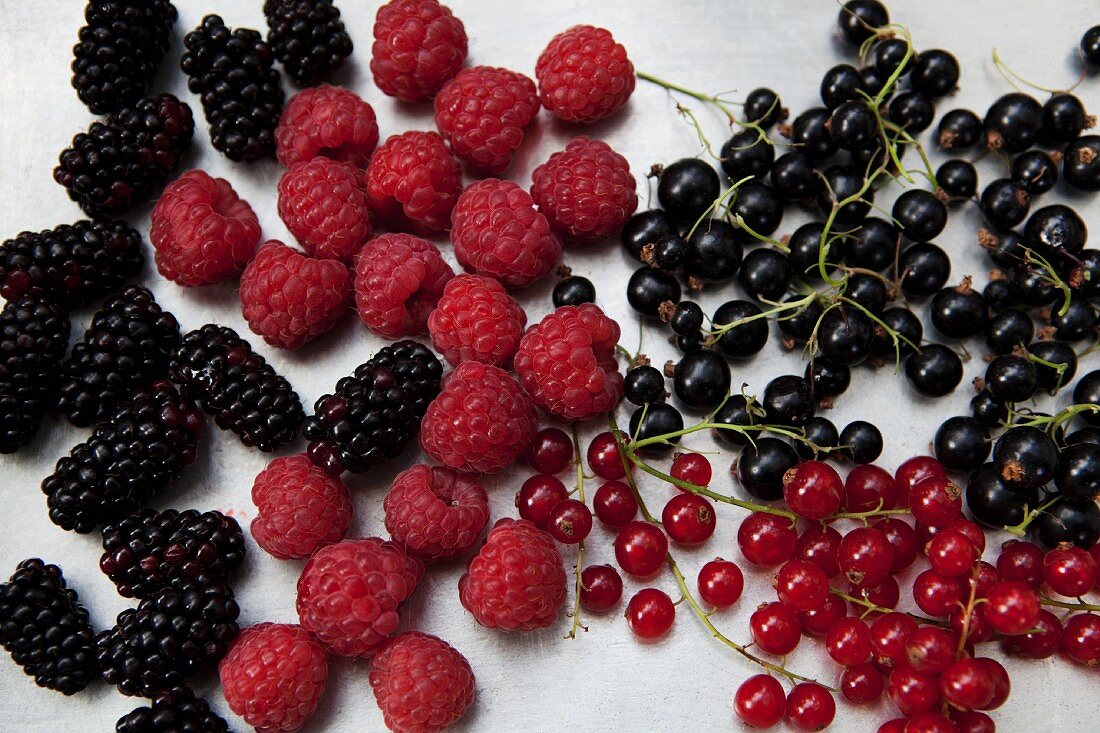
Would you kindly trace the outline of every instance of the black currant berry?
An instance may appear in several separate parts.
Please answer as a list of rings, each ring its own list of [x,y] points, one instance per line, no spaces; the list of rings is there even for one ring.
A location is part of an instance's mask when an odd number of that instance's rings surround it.
[[[659,402],[637,408],[632,414],[629,421],[629,431],[635,440],[642,440],[679,431],[684,428],[683,416],[676,408],[666,402]],[[641,450],[653,455],[667,454],[681,440],[677,437],[668,438],[667,442],[655,443]]]
[[[781,100],[776,92],[768,88],[756,88],[746,96],[743,109],[744,116],[748,122],[757,124],[765,128],[769,127],[778,121],[786,117],[786,111],[782,106]]]
[[[844,102],[835,108],[830,117],[829,131],[839,148],[846,150],[859,150],[872,146],[876,140],[878,134],[876,117],[863,101],[852,100]]]
[[[1081,443],[1066,447],[1060,452],[1054,478],[1055,484],[1065,497],[1072,501],[1090,501],[1096,499],[1100,492],[1100,445],[1089,443]]]
[[[897,95],[887,106],[886,117],[890,121],[914,135],[928,128],[934,119],[934,105],[931,99],[925,94],[919,91],[905,91]]]
[[[763,247],[751,251],[745,258],[738,274],[738,281],[746,294],[753,298],[777,301],[785,294],[792,278],[793,272],[787,256],[778,250],[768,247]]]
[[[736,325],[721,333],[716,343],[718,350],[728,358],[739,359],[747,358],[759,352],[767,342],[769,333],[767,319],[763,317],[761,309],[751,301],[735,300],[723,304],[715,312],[712,318],[712,326],[717,331],[724,326],[748,319],[754,319]]]
[[[824,229],[824,223],[815,221],[802,225],[792,233],[786,243],[788,248],[788,260],[795,276],[810,282],[817,282],[822,279],[819,266],[822,236]],[[835,244],[827,251],[825,259],[827,270],[832,273],[841,260],[840,247]]]
[[[1055,329],[1055,337],[1065,342],[1074,343],[1088,338],[1093,340],[1097,334],[1098,319],[1096,310],[1087,302],[1079,299],[1071,299],[1064,312],[1059,308],[1052,312],[1050,322]]]
[[[675,367],[673,382],[674,394],[687,407],[700,410],[711,410],[718,406],[728,395],[731,382],[730,368],[725,359],[713,351],[704,349],[685,355]]]
[[[1074,387],[1073,400],[1075,404],[1088,404],[1100,406],[1100,370],[1094,370],[1083,375]],[[1085,411],[1080,415],[1089,425],[1100,426],[1100,412],[1094,411]]]
[[[1048,393],[1053,394],[1071,383],[1076,374],[1078,363],[1076,352],[1067,344],[1061,341],[1053,340],[1034,342],[1027,347],[1028,352],[1039,359],[1054,365],[1053,367],[1039,362],[1034,363],[1038,378],[1039,387]]]
[[[774,501],[783,498],[783,475],[799,462],[798,455],[788,443],[776,438],[764,437],[756,439],[743,448],[737,460],[736,466],[737,478],[750,496],[763,501]]]
[[[555,285],[552,292],[552,299],[555,307],[561,307],[567,305],[579,305],[583,303],[594,303],[596,296],[594,285],[589,279],[581,276],[570,275],[558,281]]]
[[[979,229],[978,242],[992,262],[1001,268],[1007,269],[1015,267],[1026,260],[1028,247],[1021,236],[1014,230],[1010,229],[996,232],[984,228]]]
[[[803,460],[825,459],[840,443],[840,437],[836,427],[828,418],[814,417],[809,419],[803,427],[804,441],[795,441],[793,447],[798,456]]]
[[[1089,116],[1081,100],[1073,94],[1062,92],[1053,95],[1043,104],[1041,136],[1045,141],[1055,144],[1064,144],[1072,141],[1079,137],[1082,131],[1090,126]]]
[[[1096,25],[1088,29],[1083,35],[1079,45],[1082,55],[1086,63],[1094,67],[1100,67],[1100,25]]]
[[[890,76],[881,74],[874,65],[867,65],[860,68],[859,71],[862,89],[867,95],[873,98],[877,98],[882,93]],[[885,101],[889,99],[896,90],[896,83],[882,95],[882,100]]]
[[[1073,291],[1075,297],[1094,299],[1100,297],[1100,250],[1090,249],[1085,249],[1078,255],[1076,264],[1065,277],[1068,284]]]
[[[1075,210],[1062,204],[1053,204],[1041,208],[1032,213],[1024,227],[1024,238],[1034,248],[1072,255],[1077,255],[1084,249],[1087,239],[1087,228],[1085,223]]]
[[[1026,489],[1042,487],[1053,478],[1058,456],[1057,446],[1052,438],[1040,428],[1032,426],[1017,426],[1007,429],[995,442],[993,453],[993,461],[1001,477],[1015,487]]]
[[[750,182],[742,185],[736,192],[729,206],[729,218],[736,223],[743,222],[744,226],[741,232],[741,240],[756,243],[756,237],[748,232],[754,232],[758,235],[769,236],[777,230],[782,220],[784,209],[782,201],[770,188],[758,183]]]
[[[988,389],[982,389],[971,400],[970,404],[971,414],[976,421],[987,428],[994,428],[1002,425],[1008,420],[1008,405],[993,396]]]
[[[766,413],[766,419],[769,424],[797,427],[801,427],[815,413],[815,404],[810,383],[802,377],[794,375],[784,375],[772,379],[766,386],[762,403]]]
[[[658,209],[637,212],[624,224],[620,234],[620,238],[623,248],[634,258],[641,261],[643,248],[648,244],[654,243],[662,236],[676,233],[675,227],[663,211]]]
[[[712,205],[719,195],[721,186],[717,172],[705,162],[696,158],[685,158],[677,161],[665,167],[660,174],[657,193],[660,204],[667,214],[673,221],[689,225],[694,224]]]
[[[733,182],[749,176],[760,179],[769,172],[775,158],[775,150],[771,143],[761,138],[757,130],[747,129],[733,135],[722,147],[720,161],[722,169]]]
[[[965,492],[966,505],[975,520],[984,525],[994,528],[1012,527],[1021,524],[1026,517],[1029,510],[1037,508],[1038,502],[1038,493],[1037,489],[1019,490],[1011,486],[1000,477],[993,463],[985,463],[971,474],[968,480]]]
[[[688,240],[684,270],[687,275],[703,283],[714,284],[728,281],[736,274],[742,262],[743,248],[738,239],[738,233],[727,221],[716,219],[708,219],[697,227]]]
[[[639,313],[649,318],[658,319],[661,304],[668,301],[674,304],[681,298],[681,287],[674,275],[654,267],[645,266],[636,270],[629,279],[627,286],[627,300],[631,307]]]
[[[916,58],[915,54],[909,53],[909,44],[901,38],[888,38],[878,41],[873,47],[871,53],[874,66],[879,73],[885,77],[891,77],[900,67],[899,78],[909,73]]]
[[[1077,189],[1085,191],[1100,191],[1100,135],[1086,135],[1079,138],[1067,146],[1063,152],[1062,171],[1062,176],[1066,183]]]
[[[862,222],[870,210],[874,197],[874,190],[869,187],[863,192],[865,180],[862,170],[854,166],[831,166],[823,173],[826,184],[819,193],[817,199],[818,208],[822,215],[828,217],[835,206],[854,196],[860,196],[839,206],[834,218],[835,224],[840,227],[854,227]]]
[[[889,24],[889,14],[886,6],[877,0],[848,0],[841,9],[838,18],[838,26],[841,34],[845,41],[854,46],[858,46],[868,38],[875,34],[876,30]]]
[[[872,354],[889,362],[896,362],[900,358],[905,358],[919,347],[923,338],[923,326],[919,318],[910,309],[903,307],[894,307],[884,310],[878,319],[890,329],[889,331],[880,324],[875,324],[875,333],[872,345]],[[896,332],[897,338],[896,345],[890,331]]]
[[[947,209],[941,200],[932,192],[918,189],[911,189],[902,193],[895,201],[891,214],[904,235],[914,241],[928,241],[939,235],[947,224]]]
[[[900,234],[893,224],[883,219],[875,217],[867,217],[858,229],[842,240],[843,262],[851,267],[867,269],[881,272],[893,264],[897,256],[900,243]]]
[[[997,314],[987,322],[985,332],[985,341],[992,353],[999,356],[1011,353],[1016,347],[1023,347],[1030,343],[1034,335],[1034,323],[1025,311],[1010,309]]]
[[[1038,389],[1038,375],[1034,366],[1026,357],[1013,354],[1008,354],[996,357],[987,367],[984,378],[985,386],[996,399],[1005,403],[1014,403],[1026,401],[1032,397]]]
[[[782,333],[794,340],[805,342],[811,337],[823,312],[821,304],[815,299],[798,308],[785,311],[777,318],[777,324]],[[784,303],[790,303],[803,300],[804,296],[796,294],[792,294],[785,299]]]
[[[986,219],[992,226],[1002,229],[1010,229],[1024,220],[1027,216],[1030,206],[1030,196],[1025,188],[1017,182],[1008,178],[1002,178],[989,183],[981,194],[980,203],[982,211]]]
[[[1058,166],[1047,152],[1033,148],[1020,154],[1013,161],[1011,171],[1011,178],[1018,183],[1032,196],[1038,196],[1049,191],[1056,185],[1058,178]]]
[[[927,397],[938,398],[951,393],[961,382],[963,374],[963,367],[961,359],[951,348],[938,344],[926,344],[920,350],[907,357],[905,363],[905,373],[909,382],[917,392]]]
[[[1009,308],[1012,304],[1012,296],[1011,287],[1005,278],[1001,277],[990,281],[983,290],[983,300],[991,313],[998,314]]]
[[[1054,287],[1048,272],[1040,266],[1023,264],[1011,269],[1008,273],[1008,280],[1010,288],[1011,296],[1016,302],[1035,307],[1051,305],[1057,298],[1060,292]]]
[[[943,287],[950,275],[950,259],[943,249],[934,244],[925,242],[915,244],[904,250],[898,258],[897,275],[903,291],[907,296],[917,298],[933,295]]]
[[[834,398],[844,393],[850,385],[851,377],[850,367],[822,356],[817,356],[808,363],[804,373],[804,379],[810,382],[813,398],[818,401]]]
[[[644,261],[663,270],[674,272],[684,265],[688,257],[689,247],[688,242],[682,237],[676,234],[669,234],[663,236],[651,245],[653,249],[647,249],[643,254]]]
[[[1100,429],[1093,427],[1087,426],[1074,431],[1065,437],[1064,441],[1065,445],[1075,445],[1087,443],[1100,446]]]
[[[635,366],[627,372],[624,378],[624,397],[635,405],[641,406],[663,401],[665,397],[665,380],[661,371],[650,365]]]
[[[916,90],[932,98],[941,97],[954,91],[958,83],[960,72],[959,62],[950,52],[938,49],[932,49],[920,53],[914,64],[909,76],[910,85]]]
[[[936,180],[941,190],[952,199],[971,199],[976,195],[978,184],[978,176],[977,171],[973,164],[968,161],[960,159],[951,159],[942,164],[936,173]]]
[[[868,464],[873,462],[881,455],[883,448],[883,438],[879,429],[870,422],[856,420],[844,427],[839,436],[840,455],[857,464]]]
[[[809,159],[815,161],[823,161],[833,156],[837,151],[837,146],[828,130],[828,122],[830,118],[830,111],[823,107],[815,107],[807,110],[794,119],[791,126],[791,142],[795,149],[799,150]]]
[[[698,334],[703,325],[704,319],[703,310],[695,301],[683,300],[676,304],[668,319],[671,330],[678,336],[688,336]],[[663,319],[665,314],[661,314]]]
[[[715,413],[712,422],[719,425],[727,425],[742,427],[754,425],[763,420],[760,406],[750,402],[744,395],[734,394],[729,397]],[[718,441],[732,447],[740,447],[748,444],[749,440],[745,433],[734,429],[715,428],[713,432]]]
[[[984,118],[984,126],[987,146],[993,150],[1002,150],[1009,153],[1021,152],[1035,145],[1042,123],[1042,106],[1033,96],[1017,92],[1002,95],[991,105]]]
[[[844,292],[845,297],[861,306],[872,314],[877,317],[883,312],[889,299],[889,291],[885,282],[879,277],[864,273],[856,273],[848,276]]]
[[[862,79],[858,69],[849,64],[840,64],[831,68],[824,74],[820,86],[820,94],[822,101],[828,109],[832,110],[846,102],[853,101],[859,98],[859,93],[862,89]]]
[[[853,307],[838,306],[828,310],[821,320],[817,336],[818,348],[826,358],[850,366],[861,363],[869,356],[874,336],[874,324],[864,313]]]
[[[973,112],[967,109],[955,109],[944,114],[940,121],[938,128],[938,145],[945,150],[959,150],[971,148],[982,138],[983,127],[981,119]]]
[[[957,416],[948,419],[941,424],[936,433],[933,443],[935,458],[949,470],[972,471],[980,467],[990,454],[991,444],[989,433],[978,421],[971,417]]]
[[[941,289],[932,299],[929,308],[932,324],[941,335],[954,339],[963,339],[977,335],[984,329],[986,309],[982,294],[972,288],[969,276],[960,285]]]
[[[1100,508],[1095,501],[1076,502],[1060,501],[1045,509],[1036,519],[1033,525],[1036,536],[1045,547],[1052,549],[1064,543],[1070,543],[1083,548],[1091,548],[1100,538]]]
[[[674,338],[677,347],[682,354],[687,354],[694,353],[704,348],[705,342],[705,336],[701,333],[693,333],[695,334],[678,335]]]
[[[821,179],[811,159],[799,150],[793,150],[777,158],[771,169],[770,178],[772,188],[781,199],[788,201],[811,201],[816,198],[822,186]]]

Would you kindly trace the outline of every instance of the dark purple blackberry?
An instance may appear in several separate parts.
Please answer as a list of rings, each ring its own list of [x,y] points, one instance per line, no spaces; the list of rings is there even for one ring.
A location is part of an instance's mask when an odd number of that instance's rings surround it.
[[[232,329],[214,324],[209,324],[187,334],[171,359],[170,371],[174,379],[212,416],[219,427],[235,432],[245,445],[269,452],[295,440],[305,416],[300,399],[289,382],[279,374]]]
[[[368,361],[357,368],[353,375],[338,380],[334,394],[325,394],[314,405],[315,414],[306,419],[301,433],[310,440],[308,455],[314,463],[335,476],[345,471],[361,473],[399,455],[405,446],[418,432],[421,420],[429,404],[441,390],[442,363],[427,347],[404,339],[381,349]]]
[[[121,289],[127,280],[138,274],[144,262],[141,234],[123,221],[111,222],[82,220],[70,225],[60,225],[52,229],[39,232],[23,232],[0,245],[0,297],[13,300],[25,295],[46,296],[63,305],[70,307],[85,305]]]
[[[119,614],[114,628],[100,633],[96,639],[98,658],[103,678],[109,684],[116,685],[122,694],[152,697],[157,693],[180,686],[206,663],[220,659],[238,633],[239,608],[230,587],[223,582],[199,578],[178,588],[165,588],[140,603],[136,609],[127,609]]]
[[[146,598],[165,587],[177,587],[200,576],[215,580],[228,580],[229,576],[242,562],[245,550],[242,531],[236,520],[217,511],[199,512],[193,509],[182,512],[170,509],[162,512],[146,509],[104,526],[102,544],[105,551],[100,560],[100,568],[115,584],[120,595],[125,597]]]
[[[170,44],[171,31],[177,18],[176,8],[167,0],[90,0],[85,9],[86,25],[79,30],[78,43],[73,47],[72,84],[80,98],[94,114],[107,114],[144,97]]]
[[[194,461],[202,418],[198,409],[190,399],[180,395],[168,381],[159,381],[134,393],[110,419],[99,424],[90,438],[72,449],[70,454],[57,462],[54,472],[42,482],[42,491],[47,495],[50,519],[61,528],[88,534],[100,525],[120,518],[142,507],[158,492],[179,476],[183,468]]]
[[[87,131],[77,134],[69,147],[59,155],[59,164],[53,171],[54,180],[67,189],[69,197],[92,217],[108,217],[122,213],[154,196],[166,180],[179,166],[191,143],[194,125],[190,107],[170,94],[145,98],[114,113],[101,122],[94,122]]]
[[[8,301],[0,313],[0,453],[13,453],[33,437],[46,410],[53,400],[52,393],[60,376],[60,368],[68,343],[70,324],[68,317],[61,308],[45,300],[29,297]]]
[[[169,356],[180,343],[179,324],[174,316],[160,307],[149,290],[139,286],[130,286],[120,294],[107,300],[102,309],[96,313],[81,342],[75,344],[68,359],[63,365],[58,401],[59,411],[75,425],[83,427],[108,418],[116,412],[120,403],[137,388],[166,376]]]
[[[274,133],[284,102],[278,71],[273,68],[274,54],[257,30],[241,28],[229,30],[219,15],[206,15],[199,26],[184,37],[185,50],[180,62],[181,69],[188,77],[188,90],[200,96],[206,119],[210,126],[210,135],[213,146],[231,160],[250,162],[275,151]]]
[[[151,705],[137,708],[118,720],[116,724],[115,733],[229,733],[227,722],[211,710],[207,702],[201,698],[196,697],[191,689],[186,687],[178,687],[157,693],[152,698]]]
[[[46,565],[38,557],[22,561],[8,582],[0,585],[0,643],[27,675],[33,676],[37,685],[71,695],[85,688],[98,674],[94,633],[86,610],[79,602],[76,592],[67,588],[61,569],[54,565]]]
[[[340,18],[340,13],[331,0],[265,0],[264,11],[268,27],[267,42],[286,72],[296,84],[305,85],[314,83],[342,65],[353,49],[353,45]]]

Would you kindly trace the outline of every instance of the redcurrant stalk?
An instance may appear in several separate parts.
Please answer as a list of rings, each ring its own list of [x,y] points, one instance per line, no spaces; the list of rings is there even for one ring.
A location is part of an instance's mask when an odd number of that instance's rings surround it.
[[[977,578],[981,568],[980,564],[975,564],[974,568],[969,579],[969,593],[967,603],[963,610],[963,615],[962,626],[955,654],[955,659],[960,659],[965,655],[967,640],[969,635],[970,623],[974,608],[977,602]]]
[[[858,605],[866,609],[865,614],[870,613],[878,613],[883,614],[896,612],[896,609],[892,609],[875,604],[867,599],[851,595],[835,588],[830,588],[830,593],[850,603]],[[933,625],[941,627],[947,627],[946,623],[940,620],[908,612],[902,612],[919,623],[929,625]]]
[[[1073,602],[1060,601],[1048,597],[1044,595],[1040,595],[1040,603],[1045,606],[1077,611],[1100,612],[1100,605],[1087,603],[1083,601]]]
[[[576,562],[574,566],[575,578],[575,596],[571,628],[566,638],[575,639],[579,628],[587,632],[588,628],[581,624],[581,609],[582,575],[584,555],[584,541],[577,542]],[[577,498],[580,502],[585,503],[584,481],[585,477],[581,455],[580,444],[576,423],[571,426],[572,438],[574,450],[574,461],[577,480],[575,489]]]

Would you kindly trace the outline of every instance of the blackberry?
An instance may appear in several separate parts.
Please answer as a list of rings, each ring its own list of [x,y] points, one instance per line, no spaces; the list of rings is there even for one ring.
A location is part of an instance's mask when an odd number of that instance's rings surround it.
[[[46,300],[26,297],[7,302],[0,314],[0,453],[13,453],[33,437],[52,398],[52,392],[59,378],[61,365],[68,343],[70,328],[69,319],[61,308]]]
[[[224,582],[201,579],[175,588],[166,588],[141,601],[137,608],[124,610],[119,614],[114,628],[100,633],[96,639],[98,659],[104,681],[117,686],[123,694],[149,696],[179,686],[207,662],[220,659],[238,633],[239,608],[231,589]]]
[[[188,90],[200,96],[214,148],[225,154],[230,160],[250,162],[275,151],[274,133],[284,102],[278,71],[273,68],[274,54],[257,30],[240,28],[230,31],[219,15],[204,16],[201,24],[184,37],[185,50],[179,65],[188,78]]]
[[[334,394],[323,395],[314,405],[315,414],[307,418],[303,426],[303,435],[311,441],[308,450],[310,459],[331,474],[338,475],[343,471],[361,473],[400,454],[405,445],[415,436],[428,405],[441,390],[442,363],[427,347],[413,341],[403,340],[381,349],[369,360],[358,367],[353,375],[338,380]]]
[[[206,701],[195,696],[192,690],[186,687],[177,687],[154,694],[150,705],[137,708],[118,720],[116,724],[115,733],[229,733],[227,722],[212,711]]]
[[[73,47],[72,84],[81,100],[93,113],[104,114],[116,111],[144,96],[170,44],[170,34],[177,18],[177,10],[168,0],[90,0],[85,9],[86,25],[79,30],[78,43]]]
[[[0,643],[27,675],[34,676],[37,685],[71,695],[83,689],[98,676],[94,634],[87,611],[79,602],[76,592],[67,588],[61,569],[55,565],[47,565],[37,558],[22,561],[8,582],[0,585]]]
[[[141,246],[142,236],[122,220],[112,222],[81,220],[71,225],[63,225],[36,233],[24,232],[0,244],[0,297],[13,300],[25,295],[46,296],[58,303],[70,307],[85,305],[121,289],[126,281],[139,273],[144,262]]]
[[[70,454],[57,462],[54,472],[42,482],[42,491],[47,495],[50,520],[65,529],[87,534],[103,523],[118,519],[140,508],[178,476],[185,467],[194,461],[202,415],[191,400],[181,396],[168,381],[160,381],[136,391],[112,418],[99,424],[90,438],[72,449]]]
[[[59,157],[59,164],[53,171],[54,180],[67,189],[70,198],[92,217],[108,217],[125,212],[155,195],[171,173],[177,169],[191,144],[194,126],[190,107],[169,93],[154,97],[147,97],[108,116],[104,121],[92,123],[87,132],[78,133]]]
[[[300,85],[312,84],[342,65],[353,49],[353,45],[340,18],[340,13],[331,0],[266,0],[263,8],[268,27],[267,42],[286,72],[294,82]]]
[[[218,427],[235,432],[245,445],[269,452],[295,440],[304,418],[304,413],[299,397],[289,382],[279,374],[232,329],[214,324],[209,324],[187,334],[171,359],[170,371],[173,377],[214,419]]]
[[[130,286],[120,294],[107,300],[102,309],[96,313],[81,342],[74,345],[68,360],[63,364],[58,403],[59,410],[75,425],[83,427],[108,418],[116,412],[118,406],[134,389],[166,376],[169,355],[178,346],[180,339],[179,324],[174,316],[160,307],[149,290],[139,286]]]
[[[236,520],[217,511],[199,512],[193,509],[180,512],[170,509],[162,512],[146,509],[104,526],[102,540],[104,552],[100,559],[100,568],[115,584],[119,594],[125,597],[146,598],[166,587],[177,587],[198,577],[215,580],[228,580],[230,573],[242,563],[245,548],[242,531]]]

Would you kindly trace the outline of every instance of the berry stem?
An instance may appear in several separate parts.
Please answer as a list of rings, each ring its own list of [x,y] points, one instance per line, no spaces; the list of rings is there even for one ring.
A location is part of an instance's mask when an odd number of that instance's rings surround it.
[[[1088,603],[1081,601],[1075,603],[1056,600],[1044,595],[1040,595],[1040,601],[1042,605],[1064,609],[1080,611],[1096,612],[1100,612],[1100,605]]]
[[[793,310],[799,311],[810,305],[819,295],[816,291],[812,291],[804,297],[795,301],[779,304],[769,310],[756,314],[738,319],[711,329],[708,333],[711,343],[727,332],[733,329],[757,320],[765,319],[778,314]]]
[[[577,555],[574,567],[575,577],[575,596],[571,627],[566,638],[575,639],[580,628],[587,632],[588,628],[581,623],[581,610],[582,574],[584,554],[584,541],[577,542]],[[571,430],[574,452],[574,461],[577,479],[575,487],[578,501],[585,503],[584,479],[583,462],[581,456],[580,443],[576,423],[572,423]]]
[[[768,137],[767,131],[756,122],[739,120],[730,107],[738,104],[725,99],[720,95],[708,95],[673,83],[642,71],[637,71],[636,75],[639,79],[649,82],[666,89],[686,95],[706,104],[712,105],[721,111],[725,116],[729,124],[756,131],[758,136],[757,141],[765,141],[772,145],[780,144]],[[768,113],[772,112],[769,107]],[[680,105],[676,106],[681,109]]]
[[[1057,94],[1060,90],[1041,86],[1034,83],[1023,77],[1012,69],[1000,56],[998,50],[994,47],[992,51],[992,60],[996,69],[1010,86],[1011,86],[1018,92],[1024,92],[1016,83],[1016,80],[1023,84],[1036,90],[1052,94]],[[1071,89],[1077,86],[1081,81],[1079,80]]]
[[[609,412],[608,416],[610,429],[619,449],[619,455],[625,474],[624,478],[635,497],[645,520],[654,524],[660,525],[660,523],[649,511],[641,495],[631,469],[631,465],[624,451],[625,442],[623,438],[624,434],[618,427],[613,412]]]
[[[846,601],[860,606],[864,608],[869,612],[879,613],[883,614],[896,612],[897,610],[877,605],[866,599],[851,595],[835,588],[830,588],[830,592],[834,595]],[[922,624],[946,627],[946,623],[940,620],[931,618],[908,612],[903,612],[909,617]]]
[[[969,635],[970,623],[974,608],[976,604],[977,590],[977,578],[981,568],[980,564],[976,563],[969,579],[969,593],[967,603],[963,610],[964,612],[961,630],[955,653],[955,659],[960,659],[965,655],[967,639]]]
[[[1045,503],[1034,509],[1027,512],[1024,518],[1019,524],[1002,528],[1008,532],[1018,537],[1024,537],[1029,526],[1043,511],[1057,503],[1061,499],[1061,495],[1057,495]]]
[[[1045,271],[1044,279],[1063,294],[1063,303],[1058,312],[1058,316],[1064,316],[1070,306],[1072,297],[1072,291],[1068,284],[1060,277],[1051,263],[1045,258],[1030,248],[1025,248],[1025,262],[1037,265]]]

